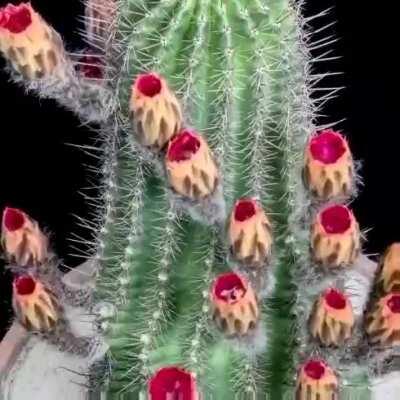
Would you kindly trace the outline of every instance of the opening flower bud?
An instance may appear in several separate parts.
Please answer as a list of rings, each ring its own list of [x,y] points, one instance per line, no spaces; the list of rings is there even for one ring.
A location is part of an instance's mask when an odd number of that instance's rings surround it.
[[[304,363],[301,367],[298,374],[295,400],[325,399],[334,400],[338,400],[338,379],[333,371],[324,361],[317,359],[311,359]]]
[[[191,130],[186,129],[182,131],[172,139],[169,143],[165,160],[169,181],[173,189],[179,194],[193,200],[204,198],[214,193],[218,182],[218,171],[212,155],[207,143],[202,136]]]
[[[57,76],[64,78],[65,71],[64,67],[66,57],[61,38],[43,19],[32,7],[30,3],[23,3],[17,6],[9,5],[0,10],[0,50],[16,71],[22,75],[25,79],[32,80],[44,78],[50,76]]]
[[[345,267],[353,264],[359,255],[361,246],[359,225],[350,209],[342,205],[333,205],[322,209],[317,215],[311,229],[311,247],[313,258],[317,263],[327,267],[337,268],[338,267]]]
[[[19,321],[27,330],[31,331],[48,332],[54,328],[59,318],[60,307],[53,293],[46,289],[41,282],[30,275],[22,275],[15,278],[13,282],[13,307]]]
[[[268,262],[271,255],[272,239],[272,232],[271,225],[266,214],[261,206],[255,199],[247,198],[242,198],[236,202],[231,213],[228,235],[231,253],[235,260],[248,267],[261,267],[264,263]]]
[[[132,91],[130,103],[134,133],[138,141],[144,146],[155,152],[159,152],[163,150],[172,137],[178,133],[181,129],[183,120],[181,106],[175,95],[168,85],[164,78],[153,72],[141,74],[137,77],[132,87]]]
[[[313,136],[306,147],[305,156],[305,163],[303,173],[303,177],[305,185],[317,199],[325,201],[338,198],[341,199],[349,197],[354,187],[354,168],[352,156],[346,140],[341,134],[330,129],[319,132]]]
[[[355,321],[352,307],[350,302],[347,298],[344,293],[334,288],[330,288],[321,294],[315,303],[310,318],[310,330],[312,337],[316,339],[322,344],[326,346],[340,346],[351,337]]]
[[[8,207],[3,211],[2,226],[2,231],[1,238],[7,259],[10,263],[14,263],[20,266],[37,266],[44,263],[48,257],[48,242],[47,238],[41,231],[36,221],[32,220],[27,214],[20,210]]]
[[[400,345],[400,293],[394,292],[380,298],[374,302],[370,310],[367,312],[367,316],[365,322],[365,328],[371,343],[386,347],[389,346],[396,346]]]
[[[213,319],[220,330],[229,336],[241,336],[251,333],[256,327],[259,317],[258,303],[253,289],[247,279],[241,275],[230,272],[218,276],[215,280],[212,287],[210,296],[211,300]]]

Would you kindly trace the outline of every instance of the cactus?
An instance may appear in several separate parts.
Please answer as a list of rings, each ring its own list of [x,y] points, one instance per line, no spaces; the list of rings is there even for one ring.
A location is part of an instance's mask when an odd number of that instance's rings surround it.
[[[78,303],[97,315],[98,335],[108,346],[107,355],[92,365],[90,382],[112,398],[129,393],[129,398],[178,399],[337,399],[340,394],[368,396],[368,380],[392,360],[400,337],[397,316],[400,309],[397,282],[400,263],[384,260],[379,273],[360,259],[362,233],[347,203],[356,193],[358,178],[346,137],[327,126],[316,126],[319,109],[333,93],[312,97],[321,76],[313,76],[310,49],[326,45],[330,40],[313,43],[307,18],[302,16],[302,5],[288,0],[87,0],[85,16],[87,49],[78,56],[68,54],[60,37],[28,3],[0,9],[0,46],[13,80],[40,96],[54,98],[86,122],[99,125],[99,151],[103,160],[103,190],[98,205],[98,219],[88,222],[96,237],[92,258],[96,263],[96,286],[88,292],[71,292],[62,282],[46,236],[25,212],[8,208],[3,215],[2,239],[6,257],[14,274],[14,306],[17,318],[27,329],[67,351],[89,357],[99,338],[74,337],[62,303]],[[368,348],[363,331],[373,338],[374,347]]]

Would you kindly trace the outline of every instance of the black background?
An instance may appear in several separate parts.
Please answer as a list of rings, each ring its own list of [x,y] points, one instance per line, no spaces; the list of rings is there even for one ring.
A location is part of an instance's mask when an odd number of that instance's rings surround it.
[[[386,2],[384,7],[378,7],[377,2],[342,0],[309,0],[304,13],[309,16],[332,6],[329,16],[310,21],[317,28],[332,21],[337,23],[323,33],[334,34],[338,41],[325,48],[315,50],[314,55],[331,48],[340,59],[314,65],[317,73],[338,72],[344,73],[327,79],[319,85],[329,87],[344,86],[338,97],[330,102],[324,109],[329,121],[342,121],[337,125],[348,137],[355,158],[362,161],[363,186],[353,208],[362,227],[369,230],[364,248],[367,254],[376,254],[392,241],[400,239],[400,211],[397,186],[399,178],[399,134],[395,120],[395,107],[398,103],[397,95],[398,79],[396,75],[398,65],[394,51],[397,47],[395,17],[394,2]],[[89,232],[78,225],[76,215],[89,217],[90,208],[79,193],[82,189],[96,183],[85,166],[96,162],[80,150],[67,144],[92,144],[95,133],[87,127],[81,126],[74,115],[58,107],[53,101],[41,100],[24,94],[24,90],[8,82],[8,75],[2,71],[4,63],[0,56],[0,172],[1,176],[0,197],[0,211],[6,205],[22,208],[51,231],[54,247],[69,268],[79,264],[82,260],[71,255],[76,252],[72,238],[76,235],[89,239]],[[84,47],[78,32],[82,25],[78,18],[83,12],[83,6],[79,0],[60,1],[48,0],[32,0],[33,6],[61,33],[69,51]],[[11,318],[10,303],[10,278],[0,263],[0,339]],[[321,39],[324,35],[318,34],[315,39]],[[321,118],[321,123],[328,120]]]

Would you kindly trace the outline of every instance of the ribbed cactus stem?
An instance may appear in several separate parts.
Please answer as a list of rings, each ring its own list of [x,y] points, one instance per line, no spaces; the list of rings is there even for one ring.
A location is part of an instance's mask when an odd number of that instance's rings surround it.
[[[354,368],[352,329],[360,325],[368,294],[354,306],[358,292],[370,292],[375,269],[357,265],[360,248],[360,232],[354,216],[344,207],[330,202],[342,203],[355,193],[355,169],[347,142],[339,133],[328,130],[319,136],[314,125],[321,106],[336,93],[336,88],[314,88],[326,75],[312,75],[310,50],[322,50],[334,40],[330,37],[310,43],[309,21],[301,16],[301,6],[289,0],[88,0],[85,19],[88,43],[101,54],[105,69],[88,72],[105,76],[96,83],[72,71],[71,61],[61,48],[61,64],[70,72],[64,79],[52,76],[39,77],[40,69],[33,78],[26,73],[32,71],[11,52],[11,61],[28,87],[45,88],[56,79],[57,99],[63,93],[71,94],[74,110],[104,122],[100,136],[103,143],[97,156],[103,160],[102,221],[94,229],[98,245],[94,252],[97,268],[97,280],[91,309],[97,316],[100,332],[109,346],[109,377],[92,369],[106,396],[161,400],[178,397],[183,400],[282,399],[337,398],[341,375],[346,376],[348,386],[366,384],[367,367]],[[373,336],[380,327],[380,314],[390,306],[389,322],[376,341],[386,340],[382,333],[399,331],[397,293],[380,293],[368,315],[368,333]],[[8,236],[8,261],[18,258],[20,265],[24,257],[12,248],[16,240],[5,224],[3,234]],[[45,37],[30,50],[53,48],[55,44],[43,32],[53,32],[43,23],[37,28]],[[1,49],[9,58],[14,38],[0,30]],[[327,334],[326,320],[344,329]],[[313,61],[319,62],[331,59],[327,51]],[[8,10],[0,19],[5,27],[9,22]],[[56,273],[50,286],[61,287]],[[323,349],[324,344],[338,345],[339,349]],[[395,263],[385,267],[397,275]],[[41,247],[33,240],[32,254]],[[324,356],[327,360],[313,359],[314,353]],[[358,283],[355,293],[351,293],[355,279]],[[38,275],[47,284],[44,273]],[[311,98],[322,92],[317,101]]]

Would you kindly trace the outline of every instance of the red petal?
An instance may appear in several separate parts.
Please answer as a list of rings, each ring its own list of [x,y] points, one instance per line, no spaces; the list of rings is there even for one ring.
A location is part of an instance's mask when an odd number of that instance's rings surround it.
[[[327,234],[341,234],[345,232],[350,228],[351,224],[351,216],[350,212],[347,207],[340,205],[336,205],[325,209],[321,212],[320,220],[323,227]]]
[[[398,295],[394,294],[396,295],[392,295],[390,299],[387,302],[387,304],[393,313],[400,313],[400,294]]]
[[[0,27],[6,29],[15,34],[23,32],[32,22],[30,10],[25,4],[21,4],[17,6],[11,5],[13,4],[8,4],[7,6],[0,9]]]
[[[335,289],[330,289],[324,294],[324,298],[327,304],[331,307],[338,310],[343,309],[346,307],[346,298],[342,293]]]
[[[25,221],[25,216],[23,212],[17,209],[13,208],[8,208],[8,207],[4,210],[3,217],[3,226],[9,231],[15,231],[19,229],[24,225]]]
[[[36,285],[36,284],[35,280],[31,277],[27,275],[25,276],[20,276],[14,279],[14,285],[18,294],[21,295],[29,295],[33,293],[35,289]]]
[[[160,79],[157,75],[152,73],[147,73],[149,74],[145,74],[139,75],[136,81],[136,86],[139,91],[144,95],[149,97],[153,97],[161,92],[162,87],[162,83]]]
[[[173,139],[169,147],[167,156],[169,161],[176,161],[174,162],[184,161],[189,159],[199,150],[201,143],[197,137],[198,135],[194,132],[188,130],[184,130]]]
[[[334,163],[344,154],[346,150],[344,138],[338,133],[332,130],[325,130],[318,134],[318,135],[311,139],[310,146],[310,151],[314,159],[315,159],[325,164],[330,164]]]
[[[256,204],[254,200],[248,199],[241,199],[235,204],[234,217],[236,221],[242,222],[249,219],[256,214]]]
[[[243,279],[239,275],[230,272],[225,274],[219,275],[216,279],[213,286],[213,293],[217,298],[226,302],[232,303],[236,302],[245,295],[247,289],[246,288]]]
[[[317,380],[321,379],[324,376],[326,368],[324,363],[322,361],[316,360],[309,360],[304,366],[304,371],[307,376],[312,379]]]
[[[150,400],[196,400],[196,383],[194,377],[188,372],[182,369],[175,367],[167,367],[159,370],[149,381],[149,388]]]

